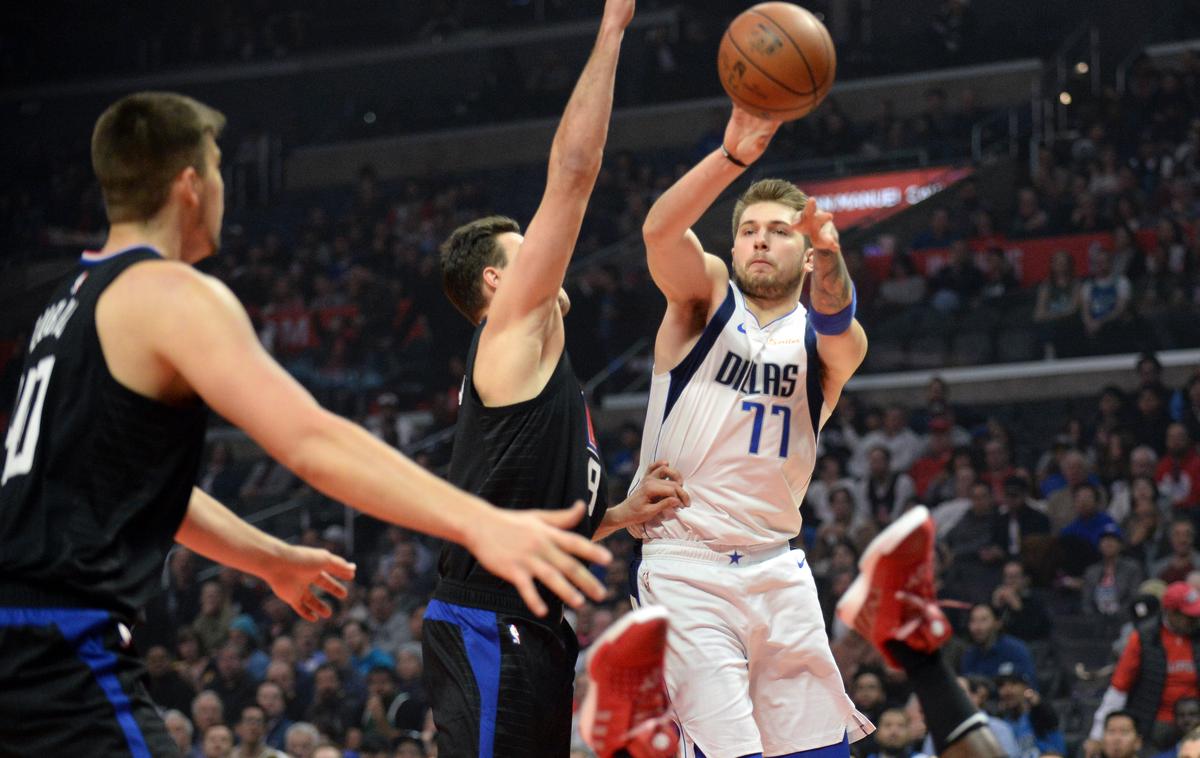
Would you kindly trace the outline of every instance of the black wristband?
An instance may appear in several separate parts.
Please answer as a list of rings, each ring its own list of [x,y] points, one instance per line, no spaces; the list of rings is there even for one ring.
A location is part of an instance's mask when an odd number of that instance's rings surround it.
[[[725,158],[734,165],[744,169],[744,168],[748,168],[748,164],[745,163],[733,156],[722,142],[721,150]]]

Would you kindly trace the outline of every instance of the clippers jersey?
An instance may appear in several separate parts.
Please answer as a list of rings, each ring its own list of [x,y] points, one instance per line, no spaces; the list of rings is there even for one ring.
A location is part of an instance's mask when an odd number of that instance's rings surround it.
[[[573,530],[590,539],[605,515],[608,503],[607,482],[586,401],[565,349],[546,385],[535,398],[507,406],[489,407],[482,404],[472,383],[482,325],[475,332],[467,358],[448,479],[457,486],[505,509],[545,509],[568,508],[580,499],[587,505],[586,515]],[[529,613],[514,587],[486,571],[465,548],[449,542],[443,548],[439,562],[441,580],[434,596],[446,602],[515,613]],[[562,603],[539,584],[539,588],[551,608],[560,608]]]
[[[689,354],[670,372],[653,375],[635,487],[651,461],[666,460],[681,473],[692,504],[669,520],[631,527],[630,532],[641,538],[697,541],[718,548],[780,544],[796,536],[801,528],[800,505],[813,474],[823,399],[815,335],[803,306],[761,327],[732,281],[727,295]]]
[[[96,608],[132,617],[154,592],[167,553],[184,518],[200,460],[207,418],[206,407],[198,401],[183,407],[168,406],[128,390],[109,373],[96,330],[95,309],[100,295],[119,274],[136,263],[162,258],[153,248],[137,247],[102,256],[85,253],[78,267],[59,287],[33,329],[10,424],[4,436],[3,469],[0,478],[0,605]]]

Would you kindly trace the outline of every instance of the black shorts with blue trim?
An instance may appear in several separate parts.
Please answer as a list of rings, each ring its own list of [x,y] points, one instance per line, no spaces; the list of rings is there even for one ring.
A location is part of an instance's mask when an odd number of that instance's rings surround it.
[[[522,615],[469,607],[434,599],[425,610],[422,632],[426,691],[430,699],[437,731],[438,755],[443,758],[562,758],[570,752],[575,666],[579,650],[576,636],[566,620],[536,621]]]
[[[90,756],[146,758],[179,758],[179,753],[144,686],[144,669],[130,643],[128,629],[106,611],[81,609],[21,608],[0,606],[0,758],[36,756]]]

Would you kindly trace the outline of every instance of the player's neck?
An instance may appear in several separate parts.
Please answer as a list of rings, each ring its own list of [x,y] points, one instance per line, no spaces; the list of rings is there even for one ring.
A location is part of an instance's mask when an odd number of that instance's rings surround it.
[[[156,218],[144,221],[117,222],[110,226],[105,245],[99,252],[105,254],[134,247],[152,247],[169,260],[182,260],[182,235],[178,229],[161,223]]]
[[[797,296],[792,292],[786,297],[774,299],[767,299],[745,295],[746,308],[754,315],[759,325],[764,326],[786,315],[796,309],[799,301]]]

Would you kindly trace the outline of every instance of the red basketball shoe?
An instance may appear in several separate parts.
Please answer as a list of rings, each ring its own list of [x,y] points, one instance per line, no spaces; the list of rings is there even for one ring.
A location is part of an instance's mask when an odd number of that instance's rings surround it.
[[[919,506],[907,512],[889,526],[869,544],[859,561],[860,574],[846,591],[836,608],[837,616],[875,646],[892,667],[902,668],[884,646],[890,640],[898,640],[921,652],[933,652],[951,636],[951,626],[937,603],[934,586],[933,552],[936,539],[935,527],[927,508]]]
[[[667,610],[660,607],[647,607],[626,614],[593,643],[588,659],[589,685],[582,708],[580,728],[583,737],[600,758],[611,758],[620,750],[634,758],[668,758],[675,754],[679,738],[678,731],[667,713],[667,699],[663,671],[668,629]]]

